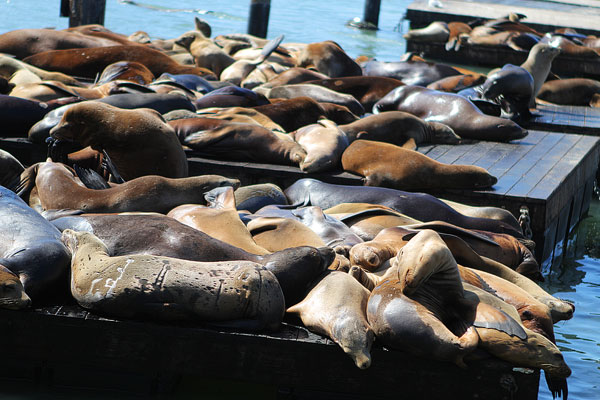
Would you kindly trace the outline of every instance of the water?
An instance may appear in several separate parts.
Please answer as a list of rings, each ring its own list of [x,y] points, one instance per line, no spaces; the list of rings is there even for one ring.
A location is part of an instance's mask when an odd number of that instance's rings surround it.
[[[584,219],[570,238],[564,260],[551,268],[545,287],[550,293],[575,302],[576,310],[573,320],[556,323],[555,330],[557,342],[574,373],[568,380],[571,399],[600,399],[600,320],[600,297],[600,244],[597,240],[600,228],[600,201],[593,200],[588,218]],[[273,0],[271,4],[268,38],[273,38],[283,33],[285,42],[315,42],[329,39],[338,42],[352,58],[361,55],[373,56],[382,61],[396,61],[405,51],[405,44],[400,33],[407,30],[407,23],[401,21],[409,1],[382,1],[379,24],[380,30],[376,32],[359,31],[345,26],[347,20],[362,16],[363,0],[324,0],[283,1]],[[209,2],[186,0],[163,2],[156,0],[143,0],[140,4],[164,8],[160,11],[124,3],[114,0],[107,0],[105,27],[120,33],[129,34],[142,29],[155,38],[173,38],[194,28],[193,17],[198,16],[204,19],[211,25],[214,35],[246,31],[250,0],[213,1]],[[23,28],[55,27],[61,29],[68,27],[68,18],[59,18],[59,0],[0,0],[0,32]],[[550,394],[541,378],[539,399],[552,399]]]

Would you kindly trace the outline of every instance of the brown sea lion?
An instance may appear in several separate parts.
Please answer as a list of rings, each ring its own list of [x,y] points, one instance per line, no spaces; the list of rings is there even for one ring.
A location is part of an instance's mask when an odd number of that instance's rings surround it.
[[[215,205],[209,201],[209,207],[196,204],[183,204],[174,208],[167,213],[168,216],[218,239],[254,254],[263,255],[270,252],[257,245],[252,236],[238,215],[235,205],[234,191],[232,187],[228,187],[216,195]]]
[[[45,210],[52,209],[69,209],[82,210],[88,212],[114,212],[141,211],[165,213],[179,205],[189,203],[203,204],[204,200],[203,193],[220,186],[238,186],[240,181],[216,175],[208,175],[174,179],[153,175],[143,176],[110,188],[99,190],[89,189],[80,184],[71,171],[61,163],[44,162],[35,164],[26,171],[29,175],[27,180],[34,182],[41,208]],[[38,200],[30,198],[30,204],[34,205]]]
[[[499,141],[509,141],[524,138],[528,132],[512,121],[484,114],[472,103],[467,99],[457,94],[436,91],[418,86],[405,85],[394,89],[372,107],[375,114],[384,111],[396,110],[408,112],[425,120],[432,120],[443,123],[449,126],[462,138]]]
[[[448,126],[434,121],[428,122],[406,112],[398,111],[386,111],[376,114],[370,115],[348,124],[344,124],[339,126],[351,142],[357,139],[371,140],[389,143],[399,146],[407,146],[413,149],[420,144],[427,143],[458,144],[460,139]]]
[[[65,112],[59,124],[50,130],[50,135],[56,139],[77,142],[83,147],[90,146],[96,150],[106,150],[122,177],[126,180],[145,175],[159,175],[172,178],[184,177],[188,175],[187,159],[179,141],[173,130],[158,112],[150,109],[141,109],[127,110],[98,102],[91,101],[74,105]]]
[[[326,75],[311,69],[296,67],[292,67],[278,74],[274,77],[270,79],[265,83],[260,86],[266,88],[270,88],[284,85],[302,83],[309,81],[325,79],[329,79],[330,78]]]
[[[194,74],[202,76],[216,78],[213,72],[204,68],[181,65],[162,52],[140,45],[119,45],[115,46],[80,49],[56,50],[43,52],[28,57],[22,60],[39,68],[62,72],[69,75],[94,79],[96,75],[100,73],[110,64],[121,61],[134,61],[143,64],[156,76],[160,76],[164,72],[175,74]]]
[[[339,169],[342,154],[350,144],[346,135],[333,121],[322,119],[315,124],[307,125],[289,134],[305,150],[307,155],[300,164],[300,169],[309,173],[322,172]]]
[[[400,147],[392,144],[367,140],[355,140],[344,152],[341,159],[343,170],[364,176],[364,184],[368,186],[380,186],[410,191],[423,191],[442,188],[461,189],[471,189],[492,187],[498,180],[481,167],[469,165],[442,164],[418,152]]]
[[[449,31],[448,39],[446,43],[445,48],[447,51],[454,50],[458,51],[460,48],[460,43],[459,39],[460,35],[468,34],[472,31],[472,27],[464,22],[460,22],[454,21],[447,24]]]
[[[303,82],[305,84],[315,84],[341,93],[350,94],[360,102],[366,110],[371,110],[374,104],[388,93],[395,88],[404,84],[402,81],[393,78],[370,76],[347,76],[349,77],[331,78],[327,79],[311,80]]]
[[[485,82],[486,78],[485,74],[478,74],[474,75],[468,74],[470,75],[459,75],[447,77],[431,83],[427,85],[427,88],[440,91],[456,93],[464,89],[476,86],[481,84]]]
[[[200,110],[195,114],[198,116],[206,116],[206,117],[222,119],[234,122],[244,122],[238,117],[241,116],[254,120],[258,124],[268,129],[286,132],[279,124],[277,124],[267,116],[254,109],[246,107],[215,107],[213,108],[207,108]]]
[[[589,58],[594,59],[600,57],[600,52],[593,48],[578,44],[563,35],[556,35],[552,33],[546,33],[540,43],[545,43],[555,48],[560,49],[561,54],[567,55],[573,57]]]
[[[82,307],[113,316],[125,318],[148,317],[159,320],[192,320],[207,321],[248,330],[274,330],[279,327],[285,310],[283,294],[275,276],[259,264],[247,261],[214,262],[210,263],[190,261],[167,257],[144,255],[134,255],[110,257],[106,246],[93,234],[86,232],[77,232],[67,229],[62,233],[62,239],[72,252],[71,272],[71,293]]]
[[[153,73],[144,65],[138,62],[132,61],[119,61],[108,65],[104,68],[98,80],[97,84],[102,84],[110,81],[119,80],[124,80],[134,82],[142,85],[146,85],[154,81],[155,77]]]
[[[194,58],[196,66],[209,69],[214,72],[217,77],[229,66],[233,64],[236,60],[228,54],[220,47],[213,42],[210,38],[197,31],[190,31],[183,34],[176,39],[175,43],[186,49]]]
[[[327,271],[319,278],[310,290],[303,301],[288,309],[288,313],[297,314],[308,329],[326,336],[330,338],[340,346],[353,360],[358,368],[364,369],[369,367],[371,363],[370,349],[375,336],[366,318],[366,307],[369,296],[369,292],[354,279],[347,274],[339,271]]]
[[[305,67],[310,65],[315,66],[318,71],[332,78],[350,76],[358,76],[362,75],[362,71],[359,65],[349,57],[339,45],[332,41],[325,41],[323,42],[311,43],[305,46],[301,51],[298,57],[298,62],[297,66],[301,67]]]
[[[346,124],[355,121],[359,118],[345,107],[336,105],[329,103],[320,103],[310,97],[302,96],[290,99],[284,99],[280,101],[275,101],[270,104],[252,107],[252,108],[265,115],[278,124],[287,132],[291,132],[309,124],[316,123],[318,119],[325,118],[334,121],[337,125]]]
[[[15,310],[26,308],[31,304],[31,300],[25,292],[22,284],[18,276],[13,273],[4,266],[0,265],[0,308]]]
[[[600,99],[600,81],[583,78],[568,78],[566,79],[560,79],[544,82],[538,93],[537,98],[551,103],[563,105],[595,106]]]

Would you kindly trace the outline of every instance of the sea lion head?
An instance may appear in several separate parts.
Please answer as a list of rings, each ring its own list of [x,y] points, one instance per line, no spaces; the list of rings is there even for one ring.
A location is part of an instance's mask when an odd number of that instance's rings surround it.
[[[445,124],[439,122],[433,121],[427,122],[429,130],[429,136],[428,140],[432,143],[437,144],[458,144],[462,138],[456,134],[452,128]]]
[[[30,306],[31,300],[24,290],[22,283],[17,275],[14,274],[4,266],[0,265],[0,308],[15,310],[26,308]]]
[[[353,318],[339,318],[332,328],[332,336],[345,353],[349,355],[354,361],[357,367],[361,369],[367,369],[371,364],[371,359],[370,350],[375,336],[373,330],[363,321]]]

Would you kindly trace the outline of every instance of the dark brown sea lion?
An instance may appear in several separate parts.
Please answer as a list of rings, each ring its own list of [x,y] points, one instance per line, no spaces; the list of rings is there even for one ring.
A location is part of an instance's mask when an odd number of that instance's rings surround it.
[[[283,128],[287,132],[291,132],[309,124],[316,123],[318,119],[324,118],[329,119],[335,122],[339,125],[355,121],[359,118],[345,107],[324,103],[320,103],[309,97],[303,96],[291,99],[287,99],[274,102],[271,104],[253,107],[254,109],[267,116]]]
[[[366,318],[366,307],[369,296],[369,291],[363,287],[353,278],[347,274],[339,271],[328,271],[318,278],[303,301],[287,310],[288,313],[297,314],[307,328],[330,338],[340,346],[353,360],[358,368],[364,369],[369,367],[371,363],[370,349],[375,336]]]
[[[62,284],[68,270],[70,255],[60,240],[60,232],[42,216],[32,209],[12,191],[0,186],[0,266],[7,269],[18,277],[26,294],[35,302],[44,301],[57,295],[62,298],[61,290],[67,291],[67,286]],[[19,285],[9,284],[10,278],[5,275],[1,287],[5,283],[14,288],[13,295],[19,299],[14,305],[25,306],[27,302],[23,295],[18,295],[20,291]]]
[[[0,35],[0,52],[13,55],[19,59],[23,59],[31,55],[47,51],[56,50],[80,48],[86,48],[117,45],[118,43],[109,39],[91,37],[79,33],[50,29],[20,29],[7,32]]]
[[[444,64],[416,61],[385,62],[372,60],[363,65],[363,74],[367,76],[376,76],[393,78],[401,81],[407,85],[417,85],[424,86],[449,76],[459,75],[462,73],[458,69]]]
[[[134,254],[158,255],[189,260],[206,262],[244,260],[258,263],[264,266],[276,276],[284,293],[286,305],[290,306],[302,300],[312,280],[322,272],[331,264],[334,257],[333,250],[327,247],[316,248],[307,246],[290,248],[262,256],[252,254],[207,235],[202,232],[187,226],[171,218],[158,214],[130,215],[100,214],[84,214],[76,216],[61,217],[51,222],[61,230],[70,229],[92,233],[103,241],[107,247],[111,256],[120,256]]]
[[[483,113],[469,100],[457,94],[436,91],[422,87],[406,85],[395,89],[379,101],[373,108],[374,114],[384,111],[395,110],[408,112],[425,120],[432,120],[443,123],[451,127],[457,135],[463,138],[498,141],[509,141],[524,138],[528,132],[512,121],[507,119],[490,116]]]
[[[220,107],[251,107],[269,104],[271,102],[263,95],[251,90],[231,85],[232,86],[227,86],[211,91],[195,101],[194,104],[198,110],[205,108]]]
[[[149,109],[126,110],[103,103],[91,101],[77,104],[68,109],[62,117],[61,122],[50,131],[50,135],[56,139],[77,142],[83,147],[90,146],[96,150],[106,150],[122,177],[126,180],[145,175],[159,175],[172,178],[184,177],[188,175],[187,159],[179,141],[173,130],[157,111]]]
[[[155,78],[154,74],[144,65],[138,62],[132,61],[119,61],[108,65],[104,68],[98,80],[97,84],[102,84],[110,81],[119,80],[128,80],[142,85],[146,85],[152,82]]]
[[[216,175],[208,175],[174,179],[153,175],[143,176],[113,187],[101,190],[88,189],[79,183],[72,172],[60,163],[45,162],[36,164],[28,169],[28,181],[34,181],[41,208],[45,210],[52,209],[69,209],[82,210],[86,212],[119,212],[134,211],[157,212],[165,213],[179,205],[189,203],[203,204],[204,200],[203,193],[216,187],[223,186],[238,186],[240,181]],[[30,204],[37,201],[30,198]]]
[[[195,132],[185,138],[183,144],[208,157],[241,161],[247,161],[297,166],[305,159],[306,153],[299,144],[289,138],[279,135],[284,135],[255,124],[250,124],[222,121],[225,124],[209,129]]]
[[[390,207],[399,212],[421,221],[429,221],[436,220],[445,221],[465,228],[476,229],[509,234],[520,238],[524,235],[513,227],[500,221],[482,218],[476,218],[464,216],[433,196],[426,194],[401,191],[387,188],[330,184],[313,179],[300,179],[284,191],[288,200],[292,204],[316,205],[324,209],[330,208],[341,203],[367,203],[384,205]]]
[[[531,114],[528,106],[535,101],[534,96],[535,84],[534,79],[530,72],[525,68],[506,63],[500,70],[490,73],[485,82],[481,85],[482,97],[492,100],[498,99],[503,109],[509,118],[531,118]]]
[[[305,81],[304,84],[313,84],[325,87],[335,91],[352,95],[355,98],[362,104],[365,110],[371,110],[374,104],[388,93],[395,88],[404,84],[403,82],[392,78],[369,76],[351,76],[345,77]]]
[[[395,111],[387,111],[368,116],[347,124],[338,126],[346,135],[351,142],[358,139],[372,140],[394,144],[398,146],[406,146],[413,149],[420,144],[425,143],[434,143],[455,144],[459,143],[460,139],[448,126],[434,121],[430,122],[425,121],[407,112]]]
[[[332,41],[323,41],[309,44],[303,48],[298,57],[298,62],[297,66],[302,67],[306,67],[310,65],[314,66],[320,72],[332,78],[350,76],[358,76],[362,75],[362,71],[359,65],[349,57],[339,45]]]
[[[5,137],[26,137],[28,132],[31,127],[43,118],[45,114],[53,108],[46,103],[30,100],[8,95],[0,95],[0,117],[3,122],[3,131],[2,135]]]
[[[193,74],[216,78],[213,72],[207,69],[181,65],[162,52],[143,46],[135,45],[131,46],[119,45],[118,46],[100,47],[85,49],[75,49],[46,51],[28,57],[22,60],[39,68],[62,72],[69,75],[93,79],[96,75],[101,73],[108,65],[121,61],[134,61],[143,64],[156,76],[166,72],[174,74]]]
[[[161,256],[135,255],[109,257],[107,247],[93,234],[86,232],[76,232],[68,229],[63,231],[62,238],[73,254],[71,265],[71,293],[82,307],[113,316],[127,318],[143,317],[161,320],[190,320],[209,321],[249,330],[274,330],[278,328],[285,311],[284,297],[281,288],[274,275],[259,264],[247,261],[197,262]]]
[[[334,122],[324,119],[319,121],[315,124],[307,125],[289,134],[305,150],[307,154],[303,161],[299,165],[302,170],[309,173],[320,172],[335,170],[340,168],[340,161],[343,153],[349,145],[348,137]]]
[[[568,78],[564,79],[551,80],[544,83],[538,93],[537,98],[551,103],[563,105],[592,106],[596,105],[600,99],[600,82],[596,80],[583,78]]]
[[[447,51],[454,50],[458,51],[460,47],[460,41],[459,39],[460,35],[467,34],[471,32],[473,28],[468,24],[462,22],[458,22],[454,21],[447,24],[449,31],[448,39],[446,43],[445,48]]]
[[[539,36],[534,35],[526,32],[504,31],[500,31],[487,27],[476,27],[468,34],[463,34],[459,35],[458,47],[465,43],[475,45],[496,47],[499,46],[505,46],[517,51],[528,51],[540,41]],[[482,28],[483,32],[478,31]]]
[[[344,151],[341,161],[344,170],[364,176],[364,184],[368,186],[381,186],[410,191],[432,190],[441,188],[462,189],[468,189],[487,188],[493,186],[498,180],[483,168],[470,165],[457,165],[440,163],[418,152],[387,143],[367,140],[356,140]]]
[[[539,43],[532,47],[525,62],[520,66],[525,69],[532,75],[534,82],[534,86],[532,99],[530,103],[530,107],[535,108],[535,99],[543,84],[546,80],[550,72],[553,59],[559,55],[561,51],[558,47],[556,47],[543,43]]]

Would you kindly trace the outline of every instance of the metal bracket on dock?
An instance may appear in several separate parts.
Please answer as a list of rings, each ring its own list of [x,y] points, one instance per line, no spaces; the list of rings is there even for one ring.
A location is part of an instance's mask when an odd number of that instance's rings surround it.
[[[520,207],[520,215],[518,219],[518,221],[523,231],[524,236],[528,239],[530,239],[533,237],[533,233],[531,229],[531,221],[529,213],[529,210],[527,206],[524,205]]]

